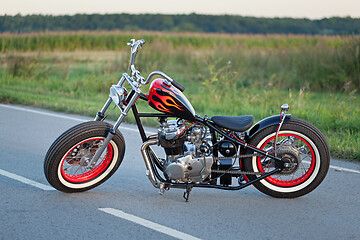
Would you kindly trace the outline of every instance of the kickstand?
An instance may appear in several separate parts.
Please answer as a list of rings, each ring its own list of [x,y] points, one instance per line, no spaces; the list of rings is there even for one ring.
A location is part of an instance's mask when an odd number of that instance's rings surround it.
[[[189,202],[189,196],[192,189],[192,186],[187,185],[186,188],[185,193],[184,191],[183,197],[186,201],[184,202]]]

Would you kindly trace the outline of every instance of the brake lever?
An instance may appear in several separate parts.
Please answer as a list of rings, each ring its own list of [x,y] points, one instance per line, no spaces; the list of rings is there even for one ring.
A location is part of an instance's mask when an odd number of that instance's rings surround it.
[[[128,46],[133,47],[135,43],[135,39],[131,39],[129,44],[128,42],[127,44]]]

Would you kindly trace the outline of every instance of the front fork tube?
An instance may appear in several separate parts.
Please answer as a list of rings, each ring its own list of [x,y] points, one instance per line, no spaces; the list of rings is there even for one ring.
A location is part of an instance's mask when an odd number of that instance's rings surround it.
[[[135,92],[131,99],[128,103],[124,110],[123,110],[119,107],[121,114],[116,122],[113,127],[109,132],[106,138],[91,160],[88,166],[89,169],[93,168],[101,155],[109,143],[116,133],[116,131],[119,127],[123,120],[127,115],[131,108],[139,97],[140,96],[140,92]],[[113,101],[109,98],[107,102],[105,104],[103,108],[100,113],[103,115],[111,103]],[[101,117],[98,112],[97,118],[96,116],[95,120],[99,121]]]
[[[100,109],[102,110],[98,112],[96,117],[95,117],[94,121],[100,121],[104,119],[104,117],[105,113],[112,102],[112,99],[109,97],[107,101],[104,105],[102,109]]]
[[[95,117],[94,121],[102,121],[104,118],[105,113],[112,102],[112,99],[109,97],[107,101],[104,105],[100,112],[98,112],[96,117]],[[126,79],[127,78],[123,75],[119,81],[117,85],[122,86],[124,83]],[[136,97],[135,102],[137,99]],[[137,98],[139,96],[138,94]]]

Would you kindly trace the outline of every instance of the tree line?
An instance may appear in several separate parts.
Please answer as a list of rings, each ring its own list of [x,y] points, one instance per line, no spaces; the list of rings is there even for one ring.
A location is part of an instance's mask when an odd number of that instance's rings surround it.
[[[317,20],[288,18],[266,18],[246,17],[234,15],[201,15],[197,14],[179,15],[149,14],[84,14],[53,16],[54,15],[27,15],[23,16],[19,14],[14,16],[4,15],[0,15],[0,32],[21,33],[49,31],[106,30],[128,30],[133,31],[139,30],[156,31],[179,32],[185,31],[192,32],[223,33],[264,34],[308,34],[339,35],[360,34],[360,18],[342,17],[338,17],[326,18]]]

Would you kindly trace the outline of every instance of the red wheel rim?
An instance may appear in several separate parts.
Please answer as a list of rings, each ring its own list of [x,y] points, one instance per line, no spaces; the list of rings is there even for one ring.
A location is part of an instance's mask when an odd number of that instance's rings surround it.
[[[307,151],[307,154],[301,154],[301,162],[298,170],[292,174],[288,175],[273,175],[265,179],[269,182],[275,185],[283,187],[292,187],[300,184],[306,181],[310,177],[314,170],[315,166],[315,154],[313,149],[309,143],[306,140],[299,136],[294,134],[279,134],[278,139],[287,138],[291,137],[295,139],[301,147],[297,147],[302,149],[303,152]],[[274,167],[269,167],[262,163],[264,159],[258,156],[257,161],[257,167],[260,172],[268,172],[274,169]],[[261,147],[262,150],[270,145],[273,145],[273,142],[269,143],[274,140],[276,136],[273,136],[264,143]]]
[[[82,166],[80,163],[87,156],[89,160],[95,153],[97,148],[91,147],[104,141],[100,138],[90,138],[79,143],[72,147],[66,154],[61,163],[61,173],[65,180],[76,183],[81,183],[86,182],[95,178],[105,171],[109,165],[113,157],[113,148],[110,143],[108,145],[104,152],[100,157],[95,166],[91,169],[86,169],[85,165]],[[84,156],[78,156],[78,155],[84,154]],[[79,153],[82,151],[82,153],[80,154]]]

